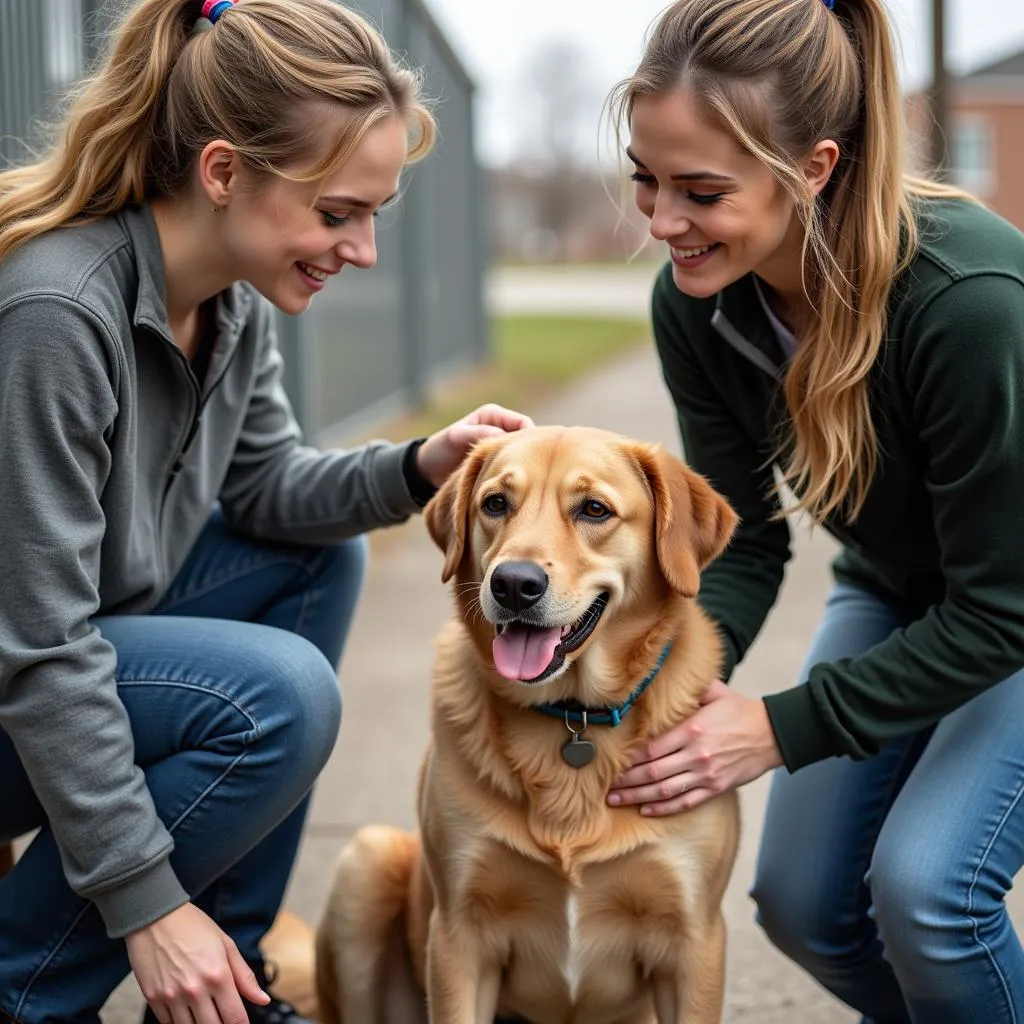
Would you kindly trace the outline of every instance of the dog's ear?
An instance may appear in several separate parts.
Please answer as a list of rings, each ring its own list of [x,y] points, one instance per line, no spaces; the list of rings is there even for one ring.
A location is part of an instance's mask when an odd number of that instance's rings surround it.
[[[469,454],[459,469],[452,473],[426,507],[423,514],[429,535],[446,556],[442,574],[442,582],[446,583],[454,574],[462,561],[469,527],[469,502],[478,477],[487,456],[478,444]]]
[[[706,480],[678,459],[656,446],[648,446],[635,453],[652,490],[654,503],[656,552],[662,573],[671,587],[684,596],[695,597],[699,589],[701,570],[724,550],[738,522],[738,517],[726,500],[715,491]]]

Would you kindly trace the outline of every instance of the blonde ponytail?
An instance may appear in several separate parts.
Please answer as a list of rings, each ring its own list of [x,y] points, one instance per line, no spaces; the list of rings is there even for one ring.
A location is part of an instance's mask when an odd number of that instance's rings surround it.
[[[803,285],[816,316],[801,329],[800,345],[788,368],[784,386],[792,430],[778,444],[784,478],[797,496],[797,505],[819,522],[833,514],[852,521],[862,507],[877,466],[878,444],[869,402],[869,378],[883,344],[892,283],[914,257],[918,242],[915,207],[922,198],[965,196],[959,190],[904,176],[903,109],[889,26],[882,0],[836,0],[831,10],[820,0],[676,0],[656,24],[637,71],[612,92],[612,111],[620,137],[635,98],[684,85],[692,89],[711,118],[768,167],[791,196],[804,229]],[[837,141],[841,155],[831,181],[817,197],[810,191],[801,161],[824,138]]]
[[[232,144],[250,170],[308,180],[325,176],[342,162],[370,127],[394,112],[406,119],[411,137],[410,161],[426,155],[433,143],[436,126],[421,101],[419,77],[396,62],[377,33],[364,19],[331,0],[246,0],[223,13],[213,29],[194,36],[202,0],[138,0],[118,31],[106,62],[75,93],[53,149],[39,162],[0,173],[0,261],[22,243],[52,228],[100,217],[153,196],[174,194],[185,186],[195,157],[209,141],[221,137]],[[324,155],[325,118],[310,116],[309,102],[339,105],[337,144]]]
[[[146,174],[157,115],[170,72],[186,44],[201,7],[199,0],[149,0],[137,7],[121,28],[115,45],[98,74],[83,83],[71,101],[58,141],[49,154],[39,163],[0,174],[0,260],[24,241],[54,227],[107,214],[130,202],[140,202],[146,193]]]

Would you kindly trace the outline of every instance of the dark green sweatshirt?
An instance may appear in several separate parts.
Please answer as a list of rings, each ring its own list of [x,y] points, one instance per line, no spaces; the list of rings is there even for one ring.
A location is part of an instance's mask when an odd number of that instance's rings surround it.
[[[805,685],[764,698],[784,761],[790,771],[835,754],[867,758],[900,734],[921,730],[1024,666],[1024,234],[983,207],[964,201],[926,201],[920,208],[921,245],[914,262],[893,288],[885,342],[869,380],[872,412],[879,443],[879,467],[862,511],[852,525],[835,518],[825,524],[844,546],[833,567],[837,578],[865,587],[910,609],[916,621],[859,656],[813,666]],[[742,522],[727,552],[706,570],[699,600],[720,626],[727,650],[726,679],[751,645],[776,598],[790,551],[788,525],[772,518],[772,458],[786,412],[781,383],[785,370],[779,345],[749,275],[708,300],[687,297],[674,286],[669,264],[659,276],[653,294],[654,333],[668,386],[677,410],[686,457],[733,504]]]

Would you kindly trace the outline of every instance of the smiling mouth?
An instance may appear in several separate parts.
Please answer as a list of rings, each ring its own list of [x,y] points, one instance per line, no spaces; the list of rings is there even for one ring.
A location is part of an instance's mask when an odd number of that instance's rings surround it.
[[[323,282],[327,281],[330,275],[326,272],[309,264],[299,261],[297,264],[302,271],[316,280]]]
[[[678,259],[688,260],[697,258],[708,254],[716,250],[720,247],[721,243],[715,242],[699,247],[683,248],[675,247],[671,247],[672,254]]]
[[[603,591],[580,617],[570,625],[554,626],[519,619],[497,624],[492,649],[495,665],[500,674],[506,678],[533,684],[542,682],[562,667],[567,655],[579,649],[594,631],[608,602],[609,594]]]

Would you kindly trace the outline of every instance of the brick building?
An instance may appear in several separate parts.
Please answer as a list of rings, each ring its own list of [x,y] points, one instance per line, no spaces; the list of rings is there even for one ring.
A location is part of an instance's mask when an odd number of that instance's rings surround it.
[[[950,108],[948,148],[952,181],[978,196],[992,208],[1020,228],[1024,228],[1024,55],[1022,51],[962,76],[951,78],[949,85]],[[924,153],[929,117],[920,96],[910,97],[908,114],[913,154]]]

